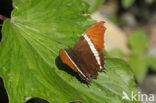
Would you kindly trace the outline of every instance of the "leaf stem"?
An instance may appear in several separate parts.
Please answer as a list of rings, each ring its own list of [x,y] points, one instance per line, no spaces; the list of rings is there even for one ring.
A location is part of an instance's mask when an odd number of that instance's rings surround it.
[[[3,20],[3,22],[6,18],[7,20],[7,17],[1,14],[0,15],[0,20]]]

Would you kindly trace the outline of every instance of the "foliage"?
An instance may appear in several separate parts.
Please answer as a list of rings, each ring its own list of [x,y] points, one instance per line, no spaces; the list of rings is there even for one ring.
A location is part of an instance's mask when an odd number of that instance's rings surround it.
[[[109,55],[110,53],[111,57],[116,58],[124,58],[126,55],[118,48],[113,48],[111,51],[110,50],[108,55]],[[108,56],[108,57],[109,57],[110,56]]]
[[[121,0],[122,7],[126,9],[130,7],[134,4],[135,1],[136,3],[136,0]],[[145,2],[147,4],[151,4],[155,2],[155,0],[144,0],[146,1],[142,1]]]
[[[144,57],[138,56],[130,56],[129,58],[129,62],[128,60],[130,67],[131,65],[131,68],[133,71],[136,78],[139,83],[141,83],[143,80],[147,72],[148,66],[146,61]]]
[[[89,10],[89,12],[93,12],[98,8],[100,4],[104,2],[106,0],[83,0],[85,1],[90,5]]]
[[[121,0],[121,3],[124,8],[128,8],[136,1],[134,0]]]
[[[120,49],[116,49],[112,50],[108,53],[110,53],[109,55],[112,57],[124,58],[128,59],[128,62],[138,82],[141,83],[143,80],[147,72],[147,70],[150,66],[153,70],[156,70],[156,57],[154,57],[150,55],[146,52],[148,47],[148,40],[146,34],[143,30],[139,29],[138,29],[136,30],[135,30],[130,34],[129,39],[130,55],[125,55]]]
[[[93,83],[89,86],[81,82],[75,77],[76,73],[72,74],[67,72],[68,67],[64,66],[61,62],[58,56],[58,53],[61,48],[67,48],[74,45],[78,38],[83,32],[86,29],[95,22],[89,16],[85,16],[82,14],[90,12],[87,10],[91,7],[83,0],[65,0],[61,2],[58,0],[13,0],[14,9],[11,15],[11,19],[5,20],[2,30],[2,34],[3,36],[2,41],[0,44],[0,75],[3,78],[5,85],[9,98],[10,103],[24,103],[28,100],[33,97],[39,97],[47,100],[51,103],[66,103],[70,101],[76,100],[80,100],[86,103],[112,103],[110,102],[122,103],[120,102],[126,103],[130,102],[125,100],[121,100],[122,96],[122,92],[125,91],[129,95],[132,90],[136,91],[135,90],[134,85],[133,75],[130,70],[129,66],[123,61],[119,59],[106,59],[105,62],[106,73],[103,72],[99,73],[98,79],[93,81]]]
[[[146,56],[146,62],[150,65],[148,66],[152,68],[152,69],[156,71],[156,57],[149,55]]]
[[[148,46],[148,42],[146,34],[143,30],[139,29],[138,29],[134,31],[130,34],[129,39],[129,44],[131,49],[134,54],[138,55],[142,53],[146,50]]]

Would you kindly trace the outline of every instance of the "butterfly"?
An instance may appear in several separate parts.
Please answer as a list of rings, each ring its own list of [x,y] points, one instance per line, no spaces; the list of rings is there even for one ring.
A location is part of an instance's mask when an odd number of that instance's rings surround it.
[[[103,71],[104,69],[104,56],[103,52],[104,46],[104,33],[106,29],[104,26],[104,22],[102,21],[100,22],[98,22],[87,29],[80,37],[74,48],[70,48],[66,50],[67,49],[61,49],[59,53],[59,55],[63,63],[67,64],[71,69],[78,73],[80,77],[88,83],[90,84],[92,80],[92,78],[94,78],[96,79],[98,75],[98,71]]]

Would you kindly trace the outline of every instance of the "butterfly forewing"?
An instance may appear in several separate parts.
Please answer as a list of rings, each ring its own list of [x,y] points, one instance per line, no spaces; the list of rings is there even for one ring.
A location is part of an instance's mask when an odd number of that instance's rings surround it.
[[[104,26],[104,22],[102,21],[100,22],[99,22],[93,25],[85,31],[85,35],[86,33],[87,35],[91,40],[96,47],[96,48],[100,48],[102,51],[104,48],[104,33],[106,28]]]

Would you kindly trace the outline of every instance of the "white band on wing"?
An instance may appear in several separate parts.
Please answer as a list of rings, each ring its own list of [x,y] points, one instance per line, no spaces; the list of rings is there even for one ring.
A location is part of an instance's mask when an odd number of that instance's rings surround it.
[[[74,62],[73,60],[72,62],[72,60],[66,51],[64,50],[66,54],[70,60],[76,68],[80,73],[82,75],[86,78],[88,79],[82,72]]]
[[[101,70],[102,68],[99,55],[97,50],[96,49],[94,45],[88,36],[84,33],[83,35],[82,33],[82,35],[88,43],[90,48],[94,55],[98,64]]]

